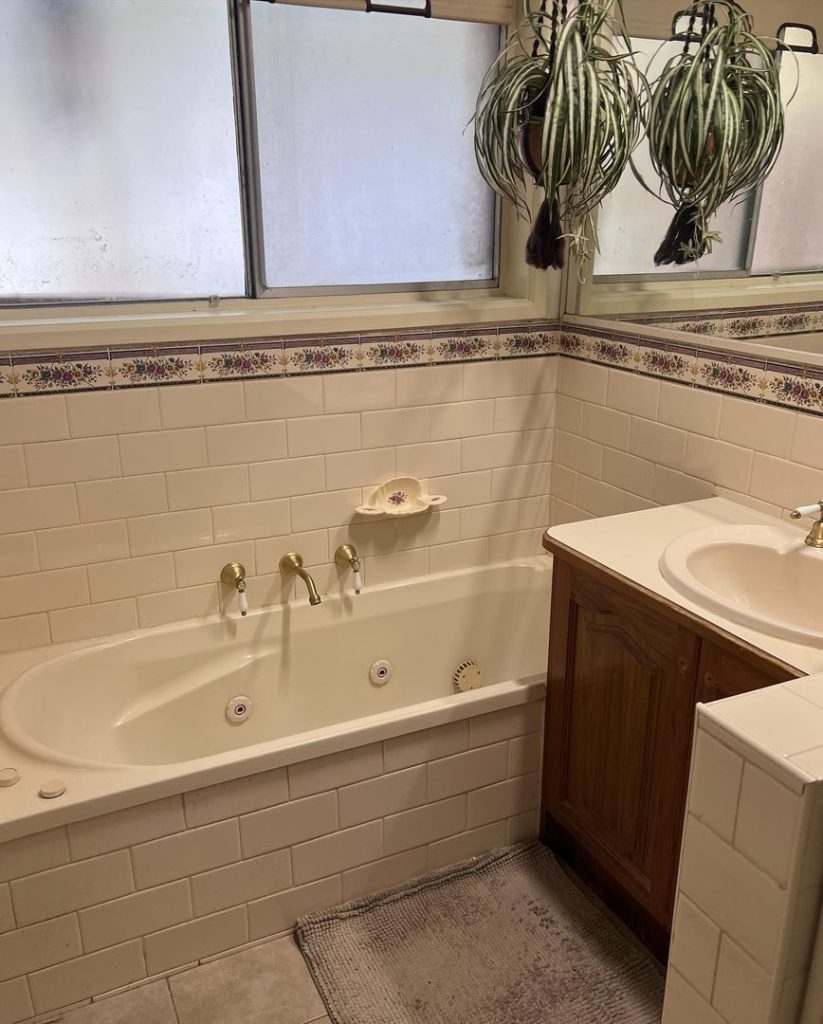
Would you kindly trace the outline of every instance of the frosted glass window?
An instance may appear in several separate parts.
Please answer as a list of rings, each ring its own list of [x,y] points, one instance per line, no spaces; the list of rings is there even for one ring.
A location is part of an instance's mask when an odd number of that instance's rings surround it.
[[[499,49],[499,29],[494,26],[337,10],[256,3],[251,7],[265,254],[265,284],[270,288],[360,286],[490,281],[494,276],[495,204],[475,165],[471,119],[482,77]]]
[[[752,274],[770,274],[776,272],[810,272],[823,270],[823,134],[820,130],[820,101],[823,94],[823,55],[803,53],[795,55],[784,53],[781,58],[781,83],[783,94],[787,100],[798,86],[798,91],[787,109],[784,147],[772,172],[763,187],[752,265]]]
[[[605,201],[598,217],[600,252],[596,257],[594,271],[596,276],[612,276],[666,274],[694,275],[695,271],[736,271],[745,268],[752,207],[751,199],[725,205],[711,221],[710,228],[722,234],[722,242],[713,243],[713,252],[699,261],[680,268],[671,266],[654,267],[654,256],[669,227],[675,212],[673,208],[646,192],[628,166],[617,187]],[[633,38],[632,43],[638,65],[643,70],[649,65],[647,74],[651,83],[656,80],[666,61],[683,47],[681,42]],[[646,184],[654,190],[660,188],[660,181],[653,169],[648,151],[648,143],[645,138],[634,154],[634,160]]]
[[[227,0],[2,0],[0,15],[0,122],[3,126],[3,157],[0,175],[0,300],[133,299],[244,294],[245,275]]]

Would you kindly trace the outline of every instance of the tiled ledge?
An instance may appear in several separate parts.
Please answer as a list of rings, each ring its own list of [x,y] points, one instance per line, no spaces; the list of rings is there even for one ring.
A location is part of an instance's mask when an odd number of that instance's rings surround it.
[[[736,351],[731,340],[728,349],[704,348],[699,345],[637,336],[630,326],[561,330],[555,321],[532,321],[497,325],[477,332],[472,326],[382,334],[345,335],[161,346],[150,349],[97,349],[89,352],[13,353],[0,356],[0,398],[105,390],[117,390],[250,379],[259,379],[500,360],[549,355],[561,355],[781,407],[823,414],[823,370],[799,361],[776,361]],[[683,324],[665,324],[688,330]]]
[[[494,325],[478,329],[477,325],[391,333],[259,339],[160,346],[136,349],[99,348],[87,351],[9,353],[0,356],[0,398],[95,390],[104,390],[279,377],[501,359],[548,354],[555,350],[556,322],[537,321]]]

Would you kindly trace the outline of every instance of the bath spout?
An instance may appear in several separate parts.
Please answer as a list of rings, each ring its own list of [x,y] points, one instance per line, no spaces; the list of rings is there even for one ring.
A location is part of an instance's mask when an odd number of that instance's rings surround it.
[[[304,569],[302,556],[296,552],[289,552],[280,559],[279,567],[281,572],[285,575],[298,575],[306,584],[309,596],[309,602],[312,607],[321,604],[321,599],[312,576]]]

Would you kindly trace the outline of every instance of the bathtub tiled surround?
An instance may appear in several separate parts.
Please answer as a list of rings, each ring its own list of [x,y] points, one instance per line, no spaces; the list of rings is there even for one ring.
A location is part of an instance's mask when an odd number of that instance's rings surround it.
[[[10,1024],[190,965],[221,952],[290,930],[299,915],[414,878],[422,873],[536,834],[543,701],[538,701],[143,805],[0,845],[0,1024]]]
[[[547,524],[557,359],[538,357],[304,376],[23,397],[0,402],[0,651],[121,632],[231,610],[235,597],[217,583],[221,566],[234,559],[246,565],[251,608],[304,596],[278,574],[278,557],[289,549],[301,551],[322,592],[347,586],[346,572],[333,565],[334,549],[346,540],[354,543],[363,559],[366,586],[540,552],[540,531]],[[449,500],[443,510],[401,522],[365,522],[353,512],[376,486],[394,475],[417,475]]]
[[[800,1018],[820,915],[823,874],[823,764],[818,751],[803,751],[809,740],[793,724],[816,722],[823,731],[823,691],[819,677],[812,677],[699,708],[681,861],[663,1024],[795,1024]]]
[[[724,351],[639,339],[624,331],[556,332],[539,323],[477,335],[345,339],[308,346],[316,357],[310,368],[267,363],[256,377],[242,360],[215,378],[198,369],[194,378],[165,377],[150,359],[139,382],[118,384],[104,374],[91,392],[53,373],[39,391],[20,389],[0,406],[0,578],[7,582],[0,596],[0,652],[110,634],[233,610],[233,596],[216,582],[222,564],[235,559],[247,566],[251,607],[293,599],[295,586],[276,571],[280,553],[300,549],[321,590],[339,590],[347,581],[331,559],[337,544],[351,539],[363,557],[366,585],[538,553],[540,531],[546,524],[698,498],[717,491],[775,514],[823,490],[823,461],[816,456],[823,433],[823,382],[816,367],[767,363]],[[449,498],[440,512],[400,523],[364,522],[352,512],[378,484],[402,473],[418,477]],[[348,345],[355,354],[334,367],[317,353]]]

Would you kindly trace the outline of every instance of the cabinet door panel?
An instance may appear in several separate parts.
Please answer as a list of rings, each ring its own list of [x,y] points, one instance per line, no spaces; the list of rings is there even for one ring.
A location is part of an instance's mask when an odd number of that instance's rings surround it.
[[[652,604],[599,578],[556,561],[550,658],[545,798],[552,824],[584,852],[587,859],[595,859],[621,887],[656,919],[668,924],[682,820],[696,681],[698,640],[691,632],[659,614]]]
[[[643,781],[650,775],[649,745],[656,721],[659,689],[656,669],[611,614],[578,607],[574,632],[573,681],[566,700],[566,757],[563,799],[589,829],[601,830],[614,850],[633,861],[646,862],[646,836],[641,826],[649,792]]]

